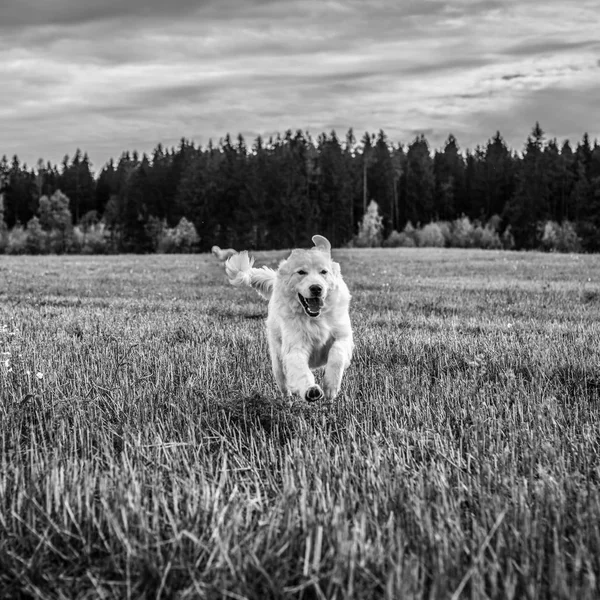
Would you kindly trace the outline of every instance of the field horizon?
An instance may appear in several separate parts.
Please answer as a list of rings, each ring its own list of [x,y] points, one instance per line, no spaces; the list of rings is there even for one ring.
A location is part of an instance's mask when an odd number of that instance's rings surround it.
[[[328,598],[600,598],[600,261],[595,255],[446,249],[333,249],[352,294],[351,312],[356,348],[338,399],[313,405],[296,398],[290,403],[278,395],[271,372],[264,327],[268,304],[252,291],[229,286],[222,265],[210,255],[6,256],[0,263],[0,598],[9,598]],[[255,252],[256,265],[276,266],[287,251]]]

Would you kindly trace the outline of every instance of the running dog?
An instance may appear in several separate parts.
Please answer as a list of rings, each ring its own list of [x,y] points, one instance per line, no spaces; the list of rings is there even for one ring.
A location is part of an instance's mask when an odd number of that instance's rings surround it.
[[[354,346],[349,311],[350,293],[342,277],[339,264],[331,259],[331,243],[324,236],[316,235],[312,238],[314,247],[309,250],[294,249],[288,258],[282,261],[276,271],[265,266],[258,268],[253,267],[254,260],[245,250],[229,258],[224,266],[230,283],[235,286],[250,286],[269,301],[268,315],[266,323],[269,348],[274,376],[280,390],[284,395],[297,394],[309,401],[335,398],[339,393],[344,372],[350,363]],[[312,369],[325,366],[323,389],[316,384]]]

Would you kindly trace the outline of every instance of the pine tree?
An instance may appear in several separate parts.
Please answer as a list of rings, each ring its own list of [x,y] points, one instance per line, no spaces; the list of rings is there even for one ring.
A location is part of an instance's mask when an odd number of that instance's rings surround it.
[[[393,149],[391,157],[393,180],[393,207],[391,218],[391,227],[393,231],[398,230],[401,217],[400,216],[400,198],[401,194],[400,185],[401,177],[405,170],[406,158],[404,151],[401,145],[400,145]]]
[[[475,218],[479,217],[487,212],[487,204],[486,200],[489,185],[486,170],[486,155],[481,146],[476,146],[475,151],[466,151],[465,170],[465,185],[464,214],[471,218]],[[455,215],[458,217],[462,215]]]
[[[483,217],[486,221],[494,215],[501,215],[506,205],[514,194],[516,186],[515,162],[499,131],[488,143],[485,150],[485,154],[481,157],[483,170],[482,175],[485,181],[481,199],[482,203],[477,206],[471,206],[471,210],[463,211],[474,219]]]
[[[9,183],[9,168],[6,156],[3,156],[0,162],[0,232],[1,240],[0,238],[1,251],[4,252],[5,244],[3,243],[7,228],[5,220],[5,206],[4,195]]]
[[[113,159],[111,158],[101,171],[98,177],[95,194],[95,207],[98,212],[102,214],[111,197],[117,194],[118,190],[116,171]]]
[[[334,130],[333,130],[329,138],[324,134],[319,138],[317,147],[318,197],[318,202],[320,209],[320,222],[318,230],[329,239],[333,246],[338,246],[352,239],[352,205],[353,193],[347,158]]]
[[[574,153],[568,140],[563,143],[560,151],[561,157],[561,171],[560,194],[560,211],[557,221],[568,220],[573,221],[575,218],[574,210],[570,200],[575,182],[576,177],[575,168],[575,160]]]
[[[363,204],[363,213],[366,213],[367,209],[367,199],[369,196],[369,168],[371,164],[373,156],[373,146],[374,136],[366,131],[361,141],[362,145],[361,159],[362,171],[362,182],[363,190],[362,194]]]
[[[147,161],[139,162],[139,157],[137,161],[132,161],[134,165],[126,181],[125,187],[119,193],[121,225],[121,248],[127,252],[149,252],[152,248],[152,241],[148,234],[146,226],[151,215],[146,199],[145,190],[147,189],[148,167]]]
[[[406,167],[402,177],[402,194],[403,206],[402,223],[409,221],[416,224],[421,223],[427,223],[433,220],[435,216],[434,205],[434,191],[435,183],[433,169],[433,162],[429,150],[429,146],[424,136],[422,135],[415,139],[408,148],[406,156]]]
[[[194,224],[201,241],[201,248],[206,251],[213,245],[221,245],[220,236],[221,216],[219,212],[220,197],[217,183],[219,167],[221,160],[221,154],[209,143],[207,149],[190,152],[186,159],[186,164],[177,187],[174,203],[175,207],[171,214],[180,219],[184,216]]]
[[[596,143],[593,149],[589,143],[589,136],[585,134],[582,142],[578,145],[574,159],[574,167],[576,171],[575,182],[571,193],[570,204],[574,210],[577,230],[581,240],[583,249],[592,252],[600,252],[600,148]]]
[[[358,145],[352,127],[346,133],[344,148],[344,160],[350,181],[350,188],[352,199],[349,207],[350,217],[350,235],[348,242],[356,229],[356,225],[364,213],[363,206],[363,175],[361,165],[362,157],[357,151]]]
[[[569,217],[565,214],[566,202],[572,187],[572,182],[570,176],[570,163],[571,159],[568,155],[568,151],[563,153],[559,147],[556,139],[551,139],[544,150],[544,168],[547,174],[548,180],[548,205],[549,219],[556,222],[560,222]]]
[[[433,161],[433,167],[435,182],[434,212],[439,219],[446,220],[452,219],[458,214],[465,212],[466,205],[465,196],[465,165],[455,137],[451,133],[442,152],[436,151]]]
[[[4,155],[0,163],[0,254],[5,252],[7,244],[8,234],[8,229],[5,221],[4,212],[4,190],[8,183],[8,164],[5,156]]]
[[[380,209],[383,220],[384,230],[384,235],[390,232],[393,227],[393,223],[396,219],[394,212],[396,205],[395,187],[396,183],[396,174],[392,160],[393,146],[391,149],[386,134],[380,129],[375,144],[371,151],[371,155],[370,166],[368,170],[369,176],[369,191],[370,197],[376,201]]]
[[[505,208],[504,215],[511,226],[517,248],[533,248],[537,245],[538,223],[548,219],[550,215],[550,193],[549,178],[544,155],[544,133],[537,122],[528,138],[517,180],[517,191]]]

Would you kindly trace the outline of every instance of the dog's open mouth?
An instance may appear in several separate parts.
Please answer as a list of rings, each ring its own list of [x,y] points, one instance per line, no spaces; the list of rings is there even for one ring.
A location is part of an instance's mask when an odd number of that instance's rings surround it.
[[[320,297],[314,297],[306,298],[301,294],[299,292],[298,296],[301,304],[306,314],[310,317],[315,318],[319,316],[321,312],[323,305],[323,299]]]

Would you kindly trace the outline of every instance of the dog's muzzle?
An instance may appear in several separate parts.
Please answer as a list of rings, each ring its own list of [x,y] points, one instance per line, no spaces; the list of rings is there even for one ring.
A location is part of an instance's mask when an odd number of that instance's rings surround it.
[[[319,316],[324,303],[322,297],[313,297],[307,298],[299,293],[298,296],[300,302],[306,314],[311,318],[315,318]]]

